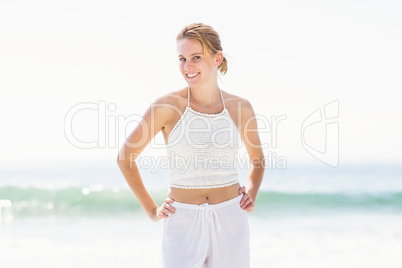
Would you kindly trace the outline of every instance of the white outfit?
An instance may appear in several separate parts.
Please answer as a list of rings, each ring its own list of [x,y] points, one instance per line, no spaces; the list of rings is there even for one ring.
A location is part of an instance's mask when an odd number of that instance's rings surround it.
[[[247,212],[239,207],[242,194],[232,199],[218,204],[211,204],[205,203],[200,205],[175,202],[171,205],[176,208],[175,213],[164,219],[164,237],[162,245],[163,267],[168,268],[248,268],[250,263],[249,240],[249,230]],[[188,97],[188,105],[168,137],[167,151],[170,158],[169,180],[170,186],[187,189],[213,188],[230,186],[239,182],[236,161],[240,139],[237,128],[225,106],[221,90],[220,92],[224,109],[218,114],[206,114],[195,111],[189,106],[190,96],[190,87]],[[179,163],[187,163],[184,169]]]
[[[250,267],[249,231],[248,223],[247,212],[240,207],[239,203],[243,195],[239,196],[230,200],[217,204],[210,204],[206,203],[199,205],[189,204],[174,202],[173,205],[176,209],[175,213],[164,219],[163,258],[165,268],[246,268]]]
[[[236,162],[236,158],[241,142],[240,134],[229,113],[225,106],[221,91],[220,91],[224,109],[220,113],[214,114],[201,113],[192,109],[189,105],[190,103],[190,88],[188,94],[188,104],[180,118],[169,134],[167,146],[167,154],[170,160],[170,164],[168,178],[171,187],[191,189],[198,188],[212,188],[229,186],[238,183],[238,174]],[[187,165],[184,167],[183,162]]]

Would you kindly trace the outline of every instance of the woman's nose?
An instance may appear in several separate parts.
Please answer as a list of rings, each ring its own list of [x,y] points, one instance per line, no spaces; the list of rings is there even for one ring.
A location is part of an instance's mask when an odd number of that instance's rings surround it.
[[[191,71],[193,67],[192,63],[187,61],[184,63],[184,70],[187,71]]]

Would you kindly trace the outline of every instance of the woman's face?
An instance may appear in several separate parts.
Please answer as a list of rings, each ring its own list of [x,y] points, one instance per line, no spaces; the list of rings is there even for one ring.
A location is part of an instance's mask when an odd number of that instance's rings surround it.
[[[199,85],[209,81],[209,79],[216,79],[217,73],[217,67],[220,63],[217,55],[208,55],[209,59],[209,65],[204,56],[202,47],[200,41],[186,38],[178,41],[178,55],[180,71],[187,82],[190,86]]]

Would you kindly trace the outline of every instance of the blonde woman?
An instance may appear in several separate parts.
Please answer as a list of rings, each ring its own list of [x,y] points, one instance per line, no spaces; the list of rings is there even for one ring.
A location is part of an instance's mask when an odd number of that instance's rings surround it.
[[[164,234],[162,246],[163,266],[169,268],[209,267],[214,268],[247,268],[250,264],[249,231],[247,212],[253,211],[264,171],[264,158],[260,143],[254,111],[250,103],[245,99],[221,90],[217,84],[218,72],[227,73],[227,61],[223,54],[219,35],[212,27],[197,22],[184,27],[177,37],[177,50],[180,71],[187,84],[185,88],[167,94],[157,99],[144,114],[141,122],[133,131],[120,151],[117,162],[128,184],[139,202],[150,218],[156,222],[164,218]],[[159,131],[163,133],[170,162],[168,179],[170,183],[167,198],[160,207],[155,203],[146,189],[134,160],[150,142]],[[237,169],[238,149],[241,142],[245,145],[250,159],[247,176],[247,187],[240,187]]]

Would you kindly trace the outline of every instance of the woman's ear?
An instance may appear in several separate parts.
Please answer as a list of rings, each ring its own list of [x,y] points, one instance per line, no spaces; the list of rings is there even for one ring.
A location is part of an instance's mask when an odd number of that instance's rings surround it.
[[[215,65],[218,66],[222,63],[223,59],[223,53],[220,51],[218,51],[215,55]]]

